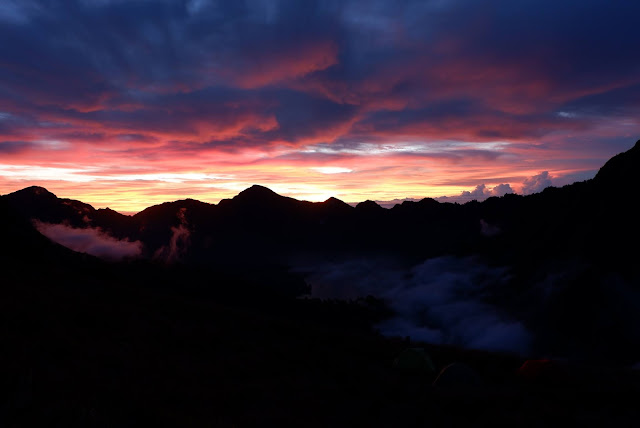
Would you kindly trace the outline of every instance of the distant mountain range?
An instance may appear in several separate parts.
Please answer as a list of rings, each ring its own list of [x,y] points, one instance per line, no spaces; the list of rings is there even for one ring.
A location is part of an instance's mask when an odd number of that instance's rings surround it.
[[[610,159],[593,179],[527,196],[512,194],[461,204],[441,203],[428,197],[418,202],[405,201],[388,210],[369,200],[353,206],[334,198],[316,204],[282,196],[257,184],[215,205],[189,199],[154,205],[130,217],[108,209],[95,209],[84,202],[59,198],[42,187],[30,187],[0,197],[0,212],[4,238],[3,261],[73,260],[79,263],[103,263],[90,255],[118,260],[143,260],[209,269],[255,271],[271,266],[289,267],[354,258],[386,258],[406,267],[437,256],[476,257],[491,266],[508,267],[511,281],[493,290],[487,298],[546,332],[544,347],[560,353],[570,352],[575,341],[606,353],[629,350],[640,342],[637,325],[640,285],[637,261],[640,226],[635,194],[640,185],[640,140],[633,148]],[[83,250],[91,255],[75,254],[64,247]],[[616,307],[621,301],[630,306],[621,311]],[[621,292],[613,296],[609,291],[615,286]]]
[[[132,216],[126,216],[109,209],[97,209],[80,201],[58,198],[43,187],[31,187],[0,197],[3,205],[18,218],[49,224],[64,224],[72,228],[99,228],[105,233],[119,240],[138,241],[142,244],[140,256],[144,258],[161,258],[179,227],[183,239],[176,240],[173,261],[188,263],[243,263],[286,262],[305,257],[334,257],[347,254],[382,254],[409,260],[417,260],[447,254],[479,254],[494,257],[496,261],[514,263],[526,253],[539,258],[579,257],[624,268],[635,256],[617,246],[638,237],[634,192],[638,187],[640,162],[640,143],[613,158],[603,166],[594,179],[558,188],[549,188],[538,194],[523,196],[512,194],[464,204],[440,203],[428,197],[418,202],[406,201],[387,210],[372,201],[365,201],[354,207],[334,198],[318,203],[297,200],[279,195],[262,186],[254,185],[233,198],[210,204],[191,199],[179,200],[150,207]]]

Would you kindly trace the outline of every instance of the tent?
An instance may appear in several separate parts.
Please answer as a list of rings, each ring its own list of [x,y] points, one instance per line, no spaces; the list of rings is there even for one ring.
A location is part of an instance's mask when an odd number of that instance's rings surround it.
[[[436,371],[435,366],[426,351],[422,348],[407,348],[399,354],[393,363],[394,369],[405,372],[428,374],[434,374]]]
[[[455,362],[446,366],[442,369],[433,383],[434,386],[441,387],[460,387],[477,386],[481,383],[480,378],[476,372],[470,367],[463,363]]]
[[[571,371],[567,362],[561,360],[545,359],[531,359],[525,361],[517,371],[517,375],[520,380],[526,383],[532,384],[549,385],[554,385],[565,384],[571,381]]]

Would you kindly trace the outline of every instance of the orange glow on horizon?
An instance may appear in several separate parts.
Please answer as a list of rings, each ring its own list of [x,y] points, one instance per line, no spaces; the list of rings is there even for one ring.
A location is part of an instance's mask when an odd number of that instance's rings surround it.
[[[239,152],[216,151],[195,156],[175,156],[161,155],[151,161],[144,158],[139,160],[125,152],[97,153],[89,146],[74,153],[73,163],[65,150],[53,151],[39,157],[30,153],[13,155],[11,164],[0,162],[0,195],[33,185],[45,187],[59,197],[80,200],[97,208],[110,208],[122,213],[131,214],[160,203],[190,198],[209,203],[218,203],[221,199],[230,198],[254,184],[264,185],[280,195],[316,202],[334,197],[349,203],[357,203],[368,199],[382,201],[407,198],[420,199],[427,197],[456,196],[481,184],[489,188],[508,183],[515,192],[521,191],[523,181],[541,172],[539,154],[534,150],[511,149],[509,143],[471,144],[430,144],[405,143],[386,145],[364,145],[360,149],[336,150],[325,146],[285,147],[268,151],[248,148]],[[571,168],[558,166],[548,169],[550,176],[557,179],[584,171],[584,166]],[[474,155],[473,148],[492,150],[497,153],[488,157],[481,153]]]

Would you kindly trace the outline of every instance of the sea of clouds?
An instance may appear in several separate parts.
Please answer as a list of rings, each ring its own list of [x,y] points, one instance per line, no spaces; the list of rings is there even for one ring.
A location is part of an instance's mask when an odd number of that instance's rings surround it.
[[[523,355],[528,354],[533,337],[521,322],[508,316],[496,306],[488,303],[491,286],[503,284],[509,278],[506,270],[487,266],[473,258],[446,257],[429,259],[420,264],[408,268],[395,265],[379,259],[357,259],[339,262],[315,264],[312,268],[305,269],[309,273],[306,279],[311,288],[312,297],[327,299],[354,299],[371,295],[385,300],[395,312],[395,316],[377,325],[381,333],[388,336],[408,336],[413,340],[439,344],[448,344],[474,349],[511,352]]]

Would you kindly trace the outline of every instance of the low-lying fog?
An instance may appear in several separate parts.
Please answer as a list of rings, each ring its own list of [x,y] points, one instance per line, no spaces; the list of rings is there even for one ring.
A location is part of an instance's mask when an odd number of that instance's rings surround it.
[[[394,317],[376,326],[383,335],[409,337],[413,340],[431,343],[450,344],[475,349],[512,352],[524,355],[530,350],[531,335],[520,321],[508,317],[498,308],[487,303],[486,298],[489,286],[506,282],[507,272],[502,269],[491,268],[472,258],[440,257],[427,260],[410,268],[397,267],[383,260],[357,259],[343,262],[318,264],[303,270],[310,272],[306,279],[311,288],[311,296],[319,298],[353,299],[370,295],[386,300],[396,313]]]

